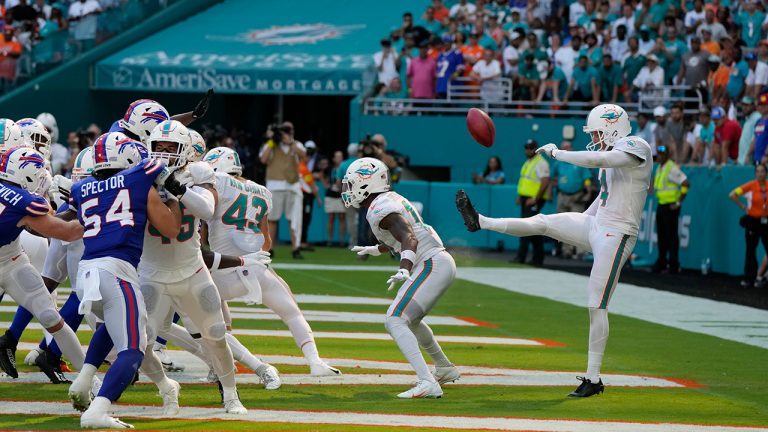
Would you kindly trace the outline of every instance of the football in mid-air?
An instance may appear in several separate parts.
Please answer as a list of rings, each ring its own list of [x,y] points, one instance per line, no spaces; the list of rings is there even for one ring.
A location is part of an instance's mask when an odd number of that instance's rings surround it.
[[[490,147],[494,144],[495,136],[495,125],[489,116],[482,110],[475,108],[471,108],[466,115],[467,127],[474,140],[485,147]]]

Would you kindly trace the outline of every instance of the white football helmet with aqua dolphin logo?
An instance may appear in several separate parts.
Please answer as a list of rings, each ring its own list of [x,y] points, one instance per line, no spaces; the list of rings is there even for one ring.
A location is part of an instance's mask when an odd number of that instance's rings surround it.
[[[362,202],[369,196],[374,193],[386,192],[390,190],[389,175],[388,168],[384,163],[377,159],[367,157],[356,160],[350,164],[342,181],[342,201],[346,207],[350,207],[359,208]]]
[[[631,133],[631,127],[628,115],[624,109],[617,105],[613,104],[602,104],[592,109],[589,114],[587,119],[587,123],[583,128],[584,132],[590,134],[592,139],[586,148],[590,151],[596,151],[607,150],[618,140],[627,136]],[[597,132],[597,137],[592,134]]]

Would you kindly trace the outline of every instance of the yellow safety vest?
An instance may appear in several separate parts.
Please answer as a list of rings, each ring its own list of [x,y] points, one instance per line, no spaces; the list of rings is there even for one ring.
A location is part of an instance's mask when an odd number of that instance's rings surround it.
[[[676,167],[676,165],[671,159],[657,170],[654,182],[654,188],[659,205],[665,205],[675,203],[679,201],[681,196],[681,189],[679,184],[669,181],[669,175],[672,169]]]
[[[536,197],[541,186],[541,179],[537,176],[536,169],[539,163],[546,163],[542,155],[538,154],[532,158],[527,160],[522,167],[518,184],[518,195],[525,197]]]

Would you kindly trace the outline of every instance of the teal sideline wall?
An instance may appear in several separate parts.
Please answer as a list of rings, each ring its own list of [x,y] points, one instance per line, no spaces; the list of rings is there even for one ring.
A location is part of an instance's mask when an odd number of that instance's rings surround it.
[[[680,227],[681,242],[680,257],[683,268],[699,269],[703,259],[710,258],[713,271],[737,275],[743,272],[744,246],[744,230],[737,225],[742,212],[728,199],[728,193],[737,186],[753,179],[753,169],[746,167],[726,167],[721,170],[698,167],[684,167],[692,186],[690,192],[682,207]],[[505,250],[516,249],[518,245],[518,238],[485,231],[470,233],[465,230],[462,220],[455,208],[454,199],[456,190],[462,188],[466,190],[481,213],[495,217],[519,217],[519,206],[515,205],[516,185],[489,186],[466,183],[443,183],[416,181],[402,181],[393,188],[414,202],[421,202],[424,207],[423,215],[426,222],[434,227],[447,245],[489,248],[496,248],[498,240],[503,241]],[[638,242],[634,251],[637,263],[651,265],[657,257],[655,218],[656,202],[654,196],[649,196],[643,212]],[[327,217],[317,205],[310,227],[309,238],[311,242],[325,242]],[[284,221],[281,225],[281,239],[288,240],[287,225]],[[553,201],[544,207],[544,213],[554,213],[556,206]]]
[[[119,118],[131,100],[124,100],[117,94],[91,91],[92,65],[104,58],[156,32],[204,10],[222,0],[184,0],[176,3],[132,28],[66,64],[45,73],[0,98],[0,117],[14,118],[34,117],[41,112],[51,112],[56,116],[61,134],[60,140],[66,139],[65,132],[86,126],[92,122],[99,122],[103,128],[106,114],[110,120]],[[107,97],[116,98],[110,105],[119,106],[113,113],[105,114],[105,101]]]

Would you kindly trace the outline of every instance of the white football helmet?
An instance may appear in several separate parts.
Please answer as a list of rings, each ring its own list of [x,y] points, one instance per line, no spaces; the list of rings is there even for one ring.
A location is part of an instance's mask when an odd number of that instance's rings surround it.
[[[229,174],[242,175],[242,165],[237,152],[227,147],[218,147],[209,151],[204,157],[204,161],[209,163],[215,172],[223,172]]]
[[[162,122],[171,119],[168,111],[160,104],[154,100],[146,99],[140,99],[130,104],[123,118],[118,122],[119,126],[136,135],[142,141],[148,139],[155,127]]]
[[[166,120],[159,124],[151,133],[147,142],[151,158],[157,160],[163,161],[169,169],[183,167],[187,162],[187,156],[191,145],[189,130],[182,123],[175,120]],[[174,152],[169,151],[161,152],[156,151],[156,145],[161,142],[169,142],[177,144]]]
[[[365,157],[358,159],[351,163],[342,180],[342,201],[346,207],[350,207],[359,208],[362,202],[370,195],[374,193],[386,192],[390,190],[389,177],[388,169],[384,163],[377,159]]]
[[[80,152],[76,158],[71,173],[71,179],[73,183],[91,176],[94,169],[94,147],[90,146],[80,151]]]
[[[114,169],[123,170],[136,165],[145,158],[146,150],[142,144],[129,138],[125,134],[118,132],[109,132],[98,137],[93,146],[93,155],[94,159],[93,172],[108,169]]]
[[[45,168],[45,160],[40,152],[30,147],[13,147],[4,153],[0,158],[0,179],[16,184],[27,191],[33,193],[40,193],[41,189],[47,191],[51,183],[51,176]]]
[[[59,131],[56,118],[50,113],[44,112],[38,115],[36,119],[42,123],[47,129],[51,135],[52,140],[53,144],[58,142],[59,135]]]
[[[587,123],[583,128],[583,132],[590,134],[597,131],[598,137],[597,142],[593,137],[586,150],[593,151],[607,150],[614,142],[629,135],[631,131],[631,127],[628,115],[624,109],[617,105],[613,104],[602,104],[592,109],[588,116]]]
[[[50,159],[51,153],[52,138],[47,128],[39,120],[32,118],[25,118],[17,121],[16,123],[21,129],[23,136],[43,155],[45,159]]]
[[[197,162],[202,160],[205,153],[206,147],[206,143],[201,134],[193,129],[188,129],[190,136],[190,146],[188,147],[187,162]]]
[[[6,118],[2,118],[0,121],[0,155],[11,148],[20,146],[31,147],[27,140],[23,136],[21,129],[13,120]]]

